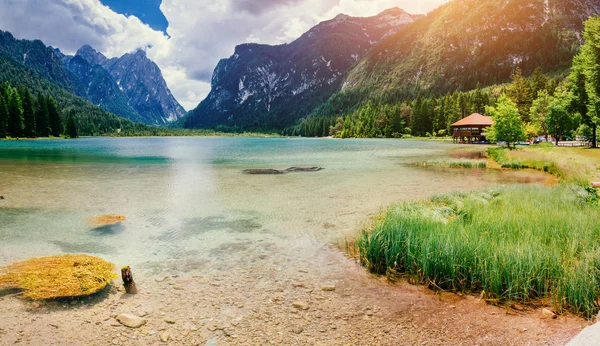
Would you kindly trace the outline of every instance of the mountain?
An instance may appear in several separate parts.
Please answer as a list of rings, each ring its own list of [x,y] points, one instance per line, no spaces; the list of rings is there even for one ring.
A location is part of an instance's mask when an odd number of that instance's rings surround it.
[[[8,32],[0,31],[0,54],[10,59],[59,87],[78,96],[85,98],[105,110],[133,121],[154,125],[165,125],[183,117],[186,112],[170,92],[158,66],[148,58],[142,49],[118,58],[109,59],[89,46],[84,46],[73,56],[63,54],[60,50],[48,47],[40,40],[17,40]]]
[[[560,73],[568,70],[581,42],[583,23],[589,16],[600,14],[600,0],[454,0],[429,13],[425,18],[397,33],[389,36],[373,47],[368,55],[350,70],[343,86],[342,91],[362,91],[365,98],[371,99],[410,96],[415,97],[417,93],[427,93],[440,94],[457,90],[472,90],[479,84],[483,86],[506,82],[518,66],[527,74],[531,74],[537,66],[547,73]]]
[[[232,56],[219,62],[213,74],[211,92],[190,115],[185,122],[185,127],[214,127],[220,125],[231,127],[251,128],[258,129],[281,128],[310,113],[313,108],[325,101],[334,93],[339,90],[349,68],[366,55],[373,45],[402,29],[422,16],[409,14],[399,8],[393,8],[373,17],[357,18],[341,14],[333,19],[319,24],[293,42],[276,46],[256,44],[244,44],[236,47]]]
[[[139,122],[145,122],[143,117],[130,105],[127,97],[121,90],[110,73],[101,66],[89,61],[78,52],[74,57],[69,57],[63,56],[61,59],[67,68],[78,77],[83,89],[81,94],[86,98],[95,104],[108,111],[131,120]]]
[[[342,15],[318,25],[291,44],[279,46],[249,44],[238,46],[233,56],[220,62],[214,72],[211,94],[186,119],[186,127],[213,127],[221,125],[246,129],[261,128],[283,128],[310,114],[328,116],[342,115],[369,101],[381,104],[393,104],[423,96],[440,96],[450,92],[474,90],[479,85],[483,87],[507,82],[518,66],[528,76],[539,66],[546,74],[565,76],[582,41],[581,33],[585,19],[600,13],[600,0],[452,0],[422,17],[410,15],[399,9],[392,9],[372,18],[354,18]]]
[[[74,86],[71,79],[77,82],[78,78],[64,67],[59,54],[39,41],[16,40],[8,33],[0,31],[0,83],[27,89],[36,97],[42,96],[54,98],[62,112],[63,121],[66,114],[72,114],[77,120],[79,134],[84,136],[109,134],[121,131],[133,132],[139,129],[145,129],[144,125],[136,124],[127,119],[119,117],[102,109],[96,105],[74,93]]]
[[[159,125],[163,125],[177,120],[185,116],[186,111],[176,100],[169,89],[162,75],[160,68],[153,62],[147,58],[145,51],[138,49],[136,52],[123,55],[122,57],[105,60],[100,56],[101,64],[115,79],[135,110],[144,118],[146,123],[153,123]]]
[[[87,45],[79,49],[75,56],[63,59],[67,67],[81,79],[87,87],[87,98],[108,110],[132,120],[154,125],[163,125],[181,118],[187,113],[171,93],[162,75],[160,68],[146,56],[146,53],[142,50],[126,54],[119,58],[109,59],[91,47]]]

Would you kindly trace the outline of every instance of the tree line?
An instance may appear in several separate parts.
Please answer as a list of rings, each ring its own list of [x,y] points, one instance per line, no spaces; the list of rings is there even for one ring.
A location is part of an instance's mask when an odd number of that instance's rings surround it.
[[[560,139],[579,136],[589,139],[592,147],[597,147],[597,128],[600,123],[600,42],[600,17],[593,17],[586,22],[583,35],[585,42],[578,54],[574,57],[570,75],[559,84],[546,89],[536,90],[534,86],[544,84],[549,85],[547,79],[541,74],[535,75],[529,83],[522,76],[519,70],[515,73],[511,87],[508,91],[500,97],[495,107],[487,107],[486,112],[494,117],[495,123],[490,132],[490,140],[507,142],[509,147],[514,143],[538,136],[553,136],[557,144]]]
[[[73,116],[70,112],[66,118],[64,123],[61,115],[61,111],[53,97],[40,94],[35,98],[28,88],[22,86],[18,87],[14,87],[5,82],[0,85],[0,138],[4,138],[8,137],[15,138],[58,137],[62,135],[66,135],[72,138],[77,138],[77,126]]]

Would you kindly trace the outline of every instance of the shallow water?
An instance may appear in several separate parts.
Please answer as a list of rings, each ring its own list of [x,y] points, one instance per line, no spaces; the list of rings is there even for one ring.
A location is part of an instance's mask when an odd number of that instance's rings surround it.
[[[445,143],[390,140],[268,139],[256,138],[148,138],[126,139],[95,138],[72,140],[0,141],[0,206],[0,264],[30,257],[63,253],[86,253],[101,256],[120,265],[131,265],[153,273],[222,270],[246,259],[249,253],[279,256],[283,265],[293,265],[293,258],[301,257],[309,261],[333,244],[353,235],[383,208],[396,201],[424,198],[433,194],[459,189],[473,189],[505,183],[528,183],[543,182],[549,177],[537,172],[419,168],[406,164],[412,161],[436,158],[465,147]],[[320,166],[324,171],[293,173],[278,175],[245,175],[243,169],[267,168],[284,169],[293,166]],[[95,227],[87,219],[102,214],[119,214],[127,217],[126,221],[115,226]]]

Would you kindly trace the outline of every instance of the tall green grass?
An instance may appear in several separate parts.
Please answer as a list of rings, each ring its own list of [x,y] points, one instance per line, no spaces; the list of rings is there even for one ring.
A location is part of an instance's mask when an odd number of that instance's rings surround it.
[[[414,164],[415,166],[430,167],[460,168],[473,168],[480,169],[487,168],[487,162],[482,160],[458,159],[441,159],[437,160],[433,160],[422,162],[418,162]]]
[[[485,292],[485,297],[492,301],[534,303],[549,298],[556,312],[568,311],[590,318],[598,312],[598,299],[600,295],[600,209],[595,195],[576,185],[560,185],[555,187],[527,186],[505,187],[485,192],[459,193],[435,197],[428,201],[399,204],[391,208],[370,230],[363,232],[357,243],[361,262],[373,272],[393,276],[406,276],[415,281],[446,290],[473,292]]]

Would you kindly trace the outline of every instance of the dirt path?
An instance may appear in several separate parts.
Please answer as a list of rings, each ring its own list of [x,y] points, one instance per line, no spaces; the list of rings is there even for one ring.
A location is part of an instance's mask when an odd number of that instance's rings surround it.
[[[168,338],[168,343],[182,345],[490,345],[563,345],[580,331],[587,322],[574,317],[545,318],[540,311],[516,312],[490,306],[473,296],[461,297],[451,294],[438,295],[423,288],[403,283],[391,286],[382,279],[372,277],[355,263],[335,250],[320,251],[319,259],[302,256],[302,245],[290,250],[287,258],[269,255],[268,251],[232,245],[223,252],[238,252],[229,258],[245,258],[246,263],[231,263],[220,261],[218,266],[176,277],[153,276],[138,271],[136,278],[142,293],[134,296],[126,296],[120,287],[115,285],[98,296],[81,300],[45,303],[28,302],[6,294],[0,297],[0,345],[19,343],[31,345],[158,345]],[[114,318],[123,312],[143,317],[148,323],[137,330],[122,326]],[[328,264],[321,267],[312,267],[313,260]]]

